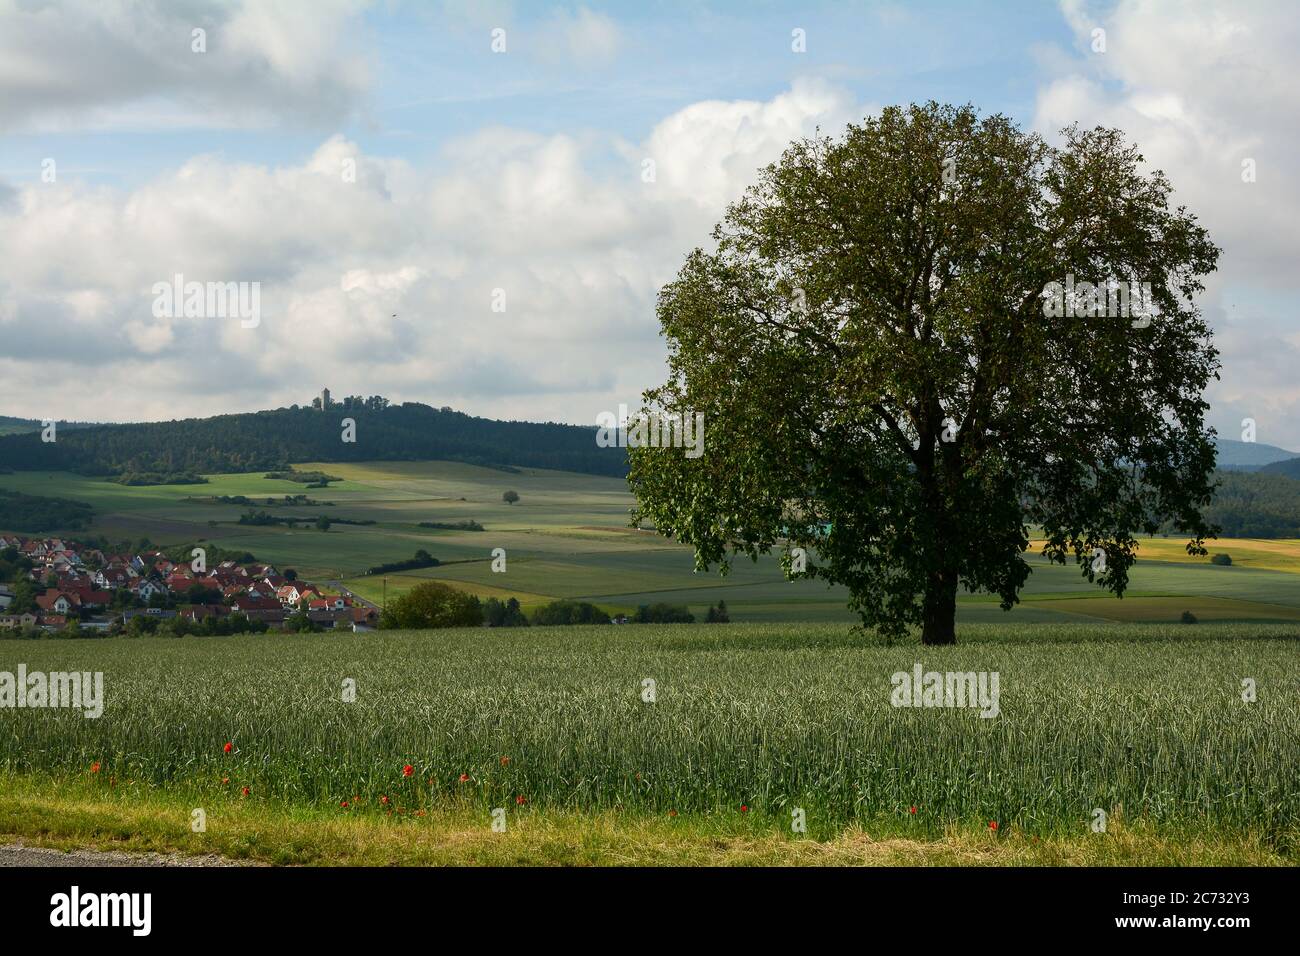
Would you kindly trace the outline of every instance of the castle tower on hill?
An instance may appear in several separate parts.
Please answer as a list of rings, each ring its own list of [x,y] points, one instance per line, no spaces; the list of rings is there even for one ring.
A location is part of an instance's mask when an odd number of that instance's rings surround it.
[[[320,400],[322,412],[330,409],[330,393],[328,388],[323,388],[321,393]]]

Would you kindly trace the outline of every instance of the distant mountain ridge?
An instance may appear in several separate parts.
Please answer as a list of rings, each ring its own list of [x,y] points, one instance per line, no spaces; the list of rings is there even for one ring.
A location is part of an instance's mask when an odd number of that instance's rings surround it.
[[[597,447],[595,427],[493,420],[415,403],[389,405],[381,399],[361,405],[332,405],[328,411],[303,407],[155,423],[104,425],[60,431],[55,442],[44,443],[36,432],[0,436],[0,470],[65,470],[98,477],[137,474],[222,473],[280,469],[296,461],[350,462],[370,460],[450,460],[491,467],[532,467],[622,477],[627,473],[626,453],[622,449]],[[355,441],[346,441],[342,422],[345,417],[355,421]]]
[[[1258,470],[1270,465],[1290,459],[1300,458],[1300,453],[1269,444],[1254,442],[1246,442],[1216,437],[1215,442],[1218,453],[1218,467],[1227,470]]]

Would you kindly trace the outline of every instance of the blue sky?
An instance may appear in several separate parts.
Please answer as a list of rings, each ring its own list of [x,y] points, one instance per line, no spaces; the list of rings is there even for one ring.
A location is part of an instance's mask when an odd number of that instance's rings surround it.
[[[1056,6],[1039,1],[974,5],[966,3],[595,3],[575,6],[522,3],[474,12],[428,3],[387,3],[362,11],[351,39],[366,55],[374,80],[362,110],[325,124],[285,117],[273,128],[188,125],[175,129],[142,119],[91,131],[73,124],[56,133],[13,131],[0,142],[0,166],[11,183],[39,180],[40,161],[54,148],[67,157],[68,169],[88,181],[130,188],[198,153],[218,153],[232,161],[275,165],[299,160],[319,146],[322,133],[341,132],[369,152],[402,156],[418,163],[436,163],[441,144],[493,124],[548,134],[589,130],[639,140],[664,116],[702,99],[771,99],[801,77],[820,76],[854,93],[864,104],[926,100],[977,103],[983,109],[1031,120],[1042,71],[1033,51],[1048,43],[1070,48],[1076,41]],[[615,56],[587,64],[546,58],[550,28],[583,9],[609,17],[618,24],[619,40]],[[489,24],[507,29],[507,56],[491,52]],[[791,30],[806,30],[807,52],[797,55],[791,51]]]
[[[908,3],[589,3],[321,0],[176,0],[172,4],[0,0],[0,414],[123,421],[253,409],[306,401],[321,388],[458,406],[485,416],[589,422],[662,379],[664,351],[654,314],[655,292],[762,167],[795,137],[837,130],[883,105],[937,99],[1004,113],[1049,137],[1067,122],[1121,126],[1140,145],[1225,249],[1202,303],[1224,353],[1224,378],[1211,389],[1211,421],[1229,436],[1252,416],[1261,441],[1300,449],[1300,328],[1294,314],[1300,190],[1290,164],[1300,145],[1297,14],[1290,4],[1152,0]],[[150,286],[179,272],[201,279],[261,282],[265,319],[256,330],[151,315]],[[498,315],[485,306],[495,288],[509,291],[510,311]],[[658,162],[658,181],[649,187],[638,176],[644,158]],[[1243,184],[1239,167],[1247,156],[1258,163],[1258,181]],[[193,28],[206,29],[207,52],[191,51]],[[491,51],[493,28],[506,29],[506,53]],[[807,52],[791,51],[793,29],[805,30]],[[339,181],[346,162],[361,170],[355,185]],[[94,387],[49,390],[50,378]],[[46,159],[58,166],[54,182],[41,177]]]

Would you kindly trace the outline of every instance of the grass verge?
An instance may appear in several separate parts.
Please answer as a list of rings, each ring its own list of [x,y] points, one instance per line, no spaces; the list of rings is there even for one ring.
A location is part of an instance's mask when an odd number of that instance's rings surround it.
[[[936,839],[909,837],[906,823],[852,826],[822,840],[787,832],[775,817],[726,820],[710,815],[659,818],[611,810],[588,813],[525,810],[510,813],[506,832],[495,833],[481,807],[453,806],[414,816],[363,806],[335,813],[254,799],[229,801],[204,807],[206,831],[192,831],[193,801],[180,794],[128,785],[116,790],[79,781],[15,774],[0,781],[0,841],[55,848],[217,855],[234,860],[275,865],[654,866],[810,865],[865,866],[1274,866],[1294,863],[1255,834],[1157,830],[1139,821],[1130,826],[1113,817],[1105,834],[1031,834],[1011,825],[998,831],[950,826]]]

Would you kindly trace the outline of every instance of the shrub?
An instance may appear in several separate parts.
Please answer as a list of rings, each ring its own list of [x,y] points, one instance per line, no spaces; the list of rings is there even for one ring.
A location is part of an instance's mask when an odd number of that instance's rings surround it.
[[[272,472],[263,475],[268,479],[285,480],[303,484],[313,488],[327,488],[330,482],[341,482],[342,478],[317,471],[301,472],[292,469]]]
[[[685,605],[673,605],[662,602],[650,605],[641,605],[632,619],[636,623],[694,623],[694,617]]]
[[[1232,566],[1232,561],[1231,556],[1225,553],[1218,554],[1214,554],[1210,559],[1210,563],[1214,565],[1225,566]]]
[[[538,608],[533,612],[532,621],[533,625],[559,625],[604,624],[610,623],[610,616],[591,603],[559,600]]]
[[[1181,617],[1181,622],[1185,624],[1194,624],[1198,623],[1197,617],[1191,612],[1187,610],[1183,610]]]
[[[285,630],[302,633],[308,633],[322,630],[315,623],[311,621],[309,614],[303,611],[298,611],[286,618],[284,625]],[[409,625],[412,626],[427,626],[425,625]]]
[[[417,585],[405,594],[391,601],[381,617],[380,626],[387,629],[414,629],[479,626],[483,621],[483,612],[478,598],[439,582],[427,581]]]
[[[516,598],[512,597],[504,602],[496,598],[488,598],[483,603],[483,617],[484,623],[491,627],[506,627],[529,626],[529,621],[523,613]]]
[[[154,634],[158,629],[159,620],[142,615],[138,615],[129,619],[126,625],[125,632],[129,637],[140,637]]]
[[[384,574],[439,566],[440,562],[425,550],[419,549],[413,558],[403,561],[392,562],[372,567],[366,571],[366,575]]]
[[[716,608],[711,605],[706,616],[705,623],[730,623],[729,614],[724,600],[720,600]]]
[[[139,472],[127,471],[112,480],[117,483],[128,486],[143,486],[197,484],[203,484],[208,483],[208,479],[200,475],[189,472]]]

